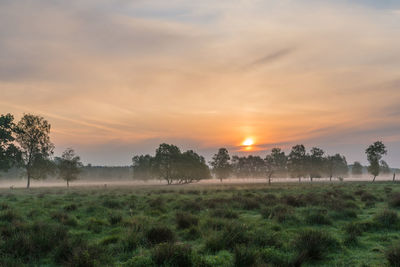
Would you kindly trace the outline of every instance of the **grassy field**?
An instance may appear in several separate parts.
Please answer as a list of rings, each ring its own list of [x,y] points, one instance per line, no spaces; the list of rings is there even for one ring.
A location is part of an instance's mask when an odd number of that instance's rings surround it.
[[[0,190],[0,266],[231,266],[400,266],[400,221],[398,217],[400,205],[400,184],[386,182],[374,183],[347,183],[326,183],[255,185],[205,185],[109,188],[56,188]]]

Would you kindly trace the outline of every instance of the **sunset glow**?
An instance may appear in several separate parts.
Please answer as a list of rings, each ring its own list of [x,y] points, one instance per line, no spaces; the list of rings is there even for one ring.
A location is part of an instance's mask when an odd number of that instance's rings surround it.
[[[209,159],[219,147],[225,147],[232,151],[251,150],[261,154],[276,146],[287,150],[299,143],[319,146],[331,153],[341,152],[347,155],[349,162],[363,158],[365,146],[373,140],[383,140],[391,149],[389,165],[400,163],[400,76],[400,4],[396,1],[315,1],[308,0],[284,1],[163,1],[159,0],[133,1],[0,1],[0,59],[0,113],[13,113],[18,121],[24,112],[44,116],[52,125],[51,137],[56,146],[56,155],[68,147],[74,147],[86,163],[113,165],[129,165],[133,154],[152,153],[157,145],[163,142],[176,144],[184,149],[194,149]]]

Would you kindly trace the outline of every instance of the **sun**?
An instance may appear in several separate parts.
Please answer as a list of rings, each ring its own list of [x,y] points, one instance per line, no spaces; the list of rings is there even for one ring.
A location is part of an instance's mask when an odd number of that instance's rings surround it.
[[[255,143],[254,142],[252,138],[248,138],[244,140],[242,144],[244,145],[242,146],[251,146]]]

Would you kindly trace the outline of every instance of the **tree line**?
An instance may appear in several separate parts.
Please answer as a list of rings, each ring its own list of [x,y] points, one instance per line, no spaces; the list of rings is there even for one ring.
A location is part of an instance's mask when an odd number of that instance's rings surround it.
[[[246,178],[266,178],[269,184],[274,177],[286,177],[297,178],[300,183],[302,178],[314,179],[323,177],[343,179],[350,171],[345,157],[339,154],[328,155],[320,148],[314,147],[307,151],[304,145],[294,145],[288,155],[280,148],[273,148],[270,153],[263,157],[251,155],[245,156],[231,156],[226,148],[220,148],[207,165],[204,157],[191,150],[183,152],[175,145],[162,143],[156,150],[154,156],[148,155],[140,155],[132,157],[132,169],[134,178],[141,179],[163,179],[169,184],[185,184],[215,177],[221,181],[229,177]],[[54,145],[50,140],[50,133],[51,125],[43,117],[31,114],[24,114],[18,122],[14,122],[14,118],[12,114],[0,115],[0,171],[7,171],[13,168],[23,169],[27,180],[27,188],[30,187],[31,179],[44,179],[50,175],[58,177],[66,181],[68,187],[70,182],[76,180],[83,167],[79,156],[70,148],[66,149],[60,157],[53,157],[54,151]],[[369,164],[368,171],[373,177],[373,182],[380,173],[387,173],[391,171],[388,165],[382,158],[387,152],[386,146],[380,141],[376,141],[365,150]],[[351,169],[353,175],[363,174],[363,167],[359,162],[355,162]],[[395,180],[395,172],[392,179]]]

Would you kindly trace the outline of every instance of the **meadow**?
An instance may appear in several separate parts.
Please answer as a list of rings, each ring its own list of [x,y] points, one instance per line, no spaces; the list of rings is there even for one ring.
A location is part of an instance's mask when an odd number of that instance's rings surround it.
[[[210,185],[111,187],[74,187],[68,188],[0,189],[0,266],[227,266],[400,266],[400,183],[384,182],[345,182],[339,183],[315,182],[313,183],[292,184],[276,183],[271,185],[255,184],[232,185],[228,184]]]

